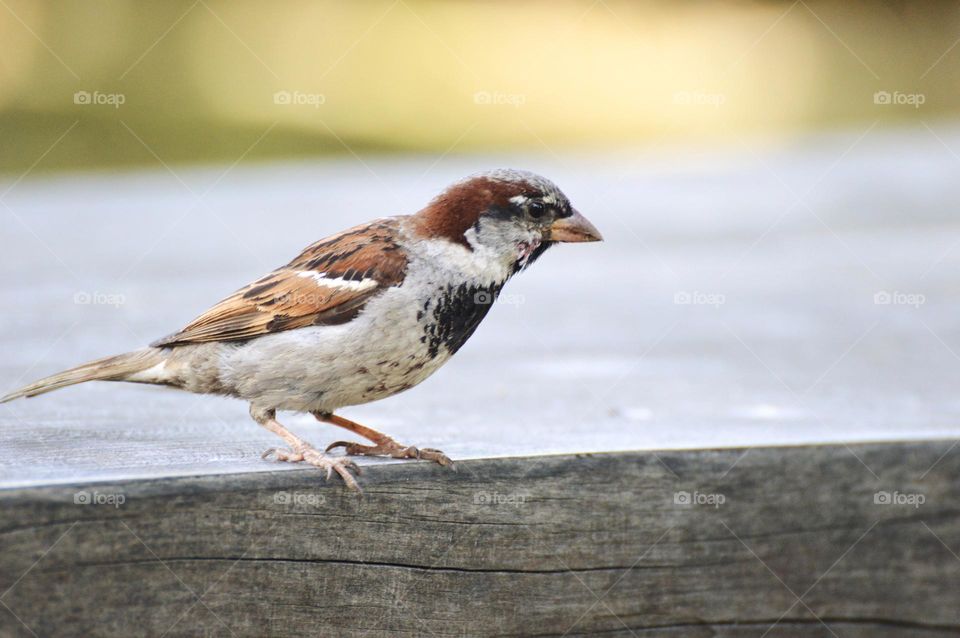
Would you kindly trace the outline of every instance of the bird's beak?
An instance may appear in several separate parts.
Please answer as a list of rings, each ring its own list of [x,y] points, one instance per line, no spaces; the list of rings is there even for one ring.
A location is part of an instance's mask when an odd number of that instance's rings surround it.
[[[549,240],[559,242],[584,242],[603,241],[602,236],[595,226],[577,211],[573,209],[573,215],[558,219],[551,224]]]

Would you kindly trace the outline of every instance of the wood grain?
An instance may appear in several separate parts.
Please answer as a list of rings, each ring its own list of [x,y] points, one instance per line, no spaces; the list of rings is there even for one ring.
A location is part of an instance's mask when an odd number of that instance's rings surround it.
[[[447,366],[418,387],[387,400],[345,409],[342,415],[389,434],[402,443],[441,449],[456,460],[546,454],[960,438],[960,360],[959,220],[947,202],[960,201],[960,181],[944,162],[944,146],[925,129],[875,129],[864,138],[860,129],[796,138],[791,144],[746,152],[742,145],[664,153],[662,147],[611,158],[511,156],[508,164],[535,170],[553,179],[606,237],[602,244],[556,247],[509,284],[477,332]],[[5,201],[23,222],[0,224],[0,297],[8,301],[0,317],[0,394],[88,360],[136,349],[179,328],[219,299],[296,256],[309,243],[375,217],[415,212],[447,184],[474,171],[503,164],[505,158],[450,155],[437,165],[434,158],[379,158],[376,178],[355,160],[266,166],[175,169],[185,182],[208,192],[204,214],[192,215],[197,198],[159,166],[156,172],[61,175],[18,181]],[[259,455],[279,439],[253,423],[243,402],[149,387],[94,383],[0,406],[0,488],[274,470]],[[283,414],[280,421],[320,448],[344,435],[308,416]],[[960,131],[940,126],[936,133],[950,148],[960,148]],[[795,195],[817,185],[798,207]]]
[[[0,406],[0,636],[608,635],[613,636],[823,638],[960,636],[959,403],[956,398],[960,336],[956,211],[960,183],[928,129],[878,129],[813,136],[771,152],[665,153],[659,148],[617,159],[514,157],[510,162],[548,174],[607,237],[599,246],[557,248],[510,284],[476,335],[442,372],[408,393],[343,413],[409,444],[442,449],[459,462],[456,475],[426,464],[365,461],[363,501],[321,481],[316,472],[264,462],[259,454],[278,440],[251,421],[242,402],[135,386],[91,384]],[[19,220],[1,226],[0,294],[11,301],[0,315],[0,386],[4,391],[90,359],[138,348],[182,325],[211,303],[296,255],[307,243],[376,216],[416,211],[446,183],[504,158],[382,159],[373,180],[366,165],[339,162],[218,170],[177,168],[187,183],[213,186],[200,213],[194,193],[160,172],[19,178],[6,201]],[[284,415],[283,422],[320,447],[344,434],[307,416]],[[125,501],[121,506],[73,504],[77,492]],[[676,504],[678,491],[719,501],[719,507]],[[876,505],[878,491],[923,504]],[[939,126],[938,137],[957,149],[960,133]],[[177,222],[190,210],[189,233]]]
[[[0,493],[4,513],[0,538],[0,636],[148,635],[301,636],[489,635],[784,636],[960,636],[960,508],[960,454],[949,441],[935,442],[604,454],[467,461],[456,473],[419,463],[367,467],[364,475],[365,497],[359,498],[309,470],[7,490]],[[123,494],[122,505],[73,503],[78,490],[101,502]],[[682,491],[705,504],[676,503]],[[891,493],[892,504],[876,503],[878,491]]]

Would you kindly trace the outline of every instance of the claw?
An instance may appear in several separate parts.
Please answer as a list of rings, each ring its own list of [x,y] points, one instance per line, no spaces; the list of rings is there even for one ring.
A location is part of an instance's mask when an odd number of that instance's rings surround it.
[[[344,441],[337,441],[327,446],[325,451],[328,452],[339,447],[343,447],[346,455],[383,456],[401,459],[421,459],[432,460],[443,466],[455,469],[453,462],[444,454],[438,450],[428,448],[420,449],[414,446],[404,446],[398,443],[390,437],[382,433],[334,414],[328,411],[316,411],[312,414],[322,422],[328,423],[339,426],[372,442],[372,446]]]
[[[325,453],[342,446],[347,456],[359,455],[368,456],[383,456],[400,459],[415,459],[435,461],[442,466],[455,469],[454,463],[441,451],[430,448],[419,449],[415,446],[403,446],[388,438],[375,445],[365,445],[353,442],[343,441],[337,441],[327,446]]]
[[[351,471],[361,474],[361,469],[351,460],[344,458],[330,458],[312,448],[307,448],[297,452],[293,451],[271,448],[263,453],[262,458],[266,458],[272,454],[276,455],[277,461],[298,462],[304,461],[316,467],[326,471],[325,480],[331,480],[334,471],[341,477],[349,488],[362,493],[361,488],[351,473]]]
[[[325,452],[328,452],[335,448],[340,447],[348,448],[352,443],[345,441],[337,441],[332,443],[325,448]]]
[[[425,448],[418,451],[418,458],[429,460],[432,460],[445,467],[449,467],[455,471],[456,471],[456,467],[453,461],[442,452],[442,451],[430,448]]]
[[[262,459],[267,459],[271,454],[275,455],[278,462],[298,462],[304,460],[303,453],[295,451],[276,448],[270,448],[264,452],[261,456]]]

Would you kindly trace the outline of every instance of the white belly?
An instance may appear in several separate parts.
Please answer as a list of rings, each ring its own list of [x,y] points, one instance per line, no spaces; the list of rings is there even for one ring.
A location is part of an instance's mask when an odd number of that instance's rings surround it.
[[[421,244],[419,252],[426,256],[411,262],[411,273],[402,284],[372,298],[358,316],[343,325],[308,327],[262,336],[242,344],[224,346],[219,357],[220,381],[227,392],[248,400],[260,407],[301,411],[333,411],[341,407],[378,400],[413,387],[439,369],[466,340],[481,321],[511,271],[509,264],[493,262],[479,250],[472,252],[448,242],[429,241]]]
[[[221,360],[221,382],[239,396],[263,407],[302,411],[332,411],[343,406],[364,403],[387,397],[412,387],[427,378],[450,358],[450,352],[442,347],[432,357],[425,333],[425,316],[418,314],[426,300],[420,300],[411,290],[401,287],[388,290],[370,302],[358,317],[344,325],[308,327],[260,337],[247,343],[224,350]]]

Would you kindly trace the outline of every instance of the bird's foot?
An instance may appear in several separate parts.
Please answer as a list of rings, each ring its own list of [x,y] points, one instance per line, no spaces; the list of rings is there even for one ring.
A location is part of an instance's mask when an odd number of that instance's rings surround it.
[[[385,438],[375,445],[367,445],[345,441],[337,441],[327,446],[325,451],[328,452],[338,447],[343,447],[345,452],[349,456],[355,455],[372,456],[386,456],[401,459],[418,459],[434,461],[443,466],[455,468],[454,462],[442,452],[435,449],[401,445],[389,437]]]
[[[342,478],[348,487],[358,491],[362,491],[351,472],[361,473],[359,466],[349,459],[344,457],[329,457],[310,446],[297,449],[285,449],[271,448],[263,453],[262,458],[266,458],[272,455],[279,461],[295,463],[300,462],[305,462],[326,471],[326,479],[330,480],[334,471]]]

